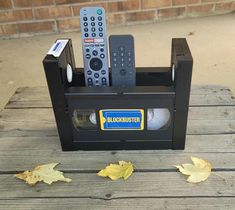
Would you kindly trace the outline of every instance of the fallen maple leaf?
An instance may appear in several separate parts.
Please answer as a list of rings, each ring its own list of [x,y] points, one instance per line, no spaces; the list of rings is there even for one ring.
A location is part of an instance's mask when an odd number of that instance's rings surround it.
[[[124,180],[126,180],[130,177],[133,172],[134,169],[132,164],[131,162],[119,161],[118,164],[111,164],[104,169],[100,170],[97,174],[99,176],[104,177],[108,177],[113,180],[116,180],[120,178],[124,178]]]
[[[51,164],[40,165],[35,167],[34,170],[30,171],[26,171],[22,173],[16,174],[15,177],[16,177],[23,180],[30,185],[35,185],[37,182],[42,181],[45,183],[50,184],[54,182],[60,181],[71,182],[71,179],[63,177],[63,172],[62,172],[55,170],[54,169],[55,166],[59,164],[57,163],[49,163]]]
[[[207,161],[196,157],[191,157],[193,164],[188,164],[176,165],[175,167],[179,169],[179,170],[182,174],[189,175],[187,181],[191,183],[196,183],[204,181],[208,178],[211,172],[211,168],[212,168],[211,164]]]

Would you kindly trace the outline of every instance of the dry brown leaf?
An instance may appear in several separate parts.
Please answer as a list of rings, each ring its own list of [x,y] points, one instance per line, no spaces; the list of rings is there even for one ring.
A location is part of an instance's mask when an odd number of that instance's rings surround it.
[[[211,172],[211,168],[212,168],[211,164],[207,161],[200,158],[195,157],[191,157],[193,164],[188,164],[176,165],[175,167],[179,169],[179,170],[182,174],[189,175],[187,181],[191,183],[196,183],[204,181],[208,178]]]
[[[104,177],[108,177],[112,180],[116,180],[120,178],[124,178],[124,180],[126,180],[130,177],[133,172],[134,168],[133,169],[133,164],[131,162],[119,161],[118,164],[111,164],[104,169],[100,170],[97,174],[99,176]]]
[[[16,177],[23,180],[30,185],[34,185],[38,182],[42,181],[48,184],[50,184],[54,182],[61,181],[67,182],[71,182],[71,179],[63,177],[63,172],[62,172],[55,170],[54,169],[55,166],[59,164],[57,163],[49,163],[51,164],[40,165],[35,167],[34,170],[30,171],[26,171],[22,173],[16,174],[15,177]]]

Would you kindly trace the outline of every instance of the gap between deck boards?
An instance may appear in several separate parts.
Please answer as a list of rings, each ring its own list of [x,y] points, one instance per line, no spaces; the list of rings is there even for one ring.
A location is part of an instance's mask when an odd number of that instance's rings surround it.
[[[172,172],[177,172],[177,170],[175,169],[135,169],[133,173],[145,173],[143,172],[150,173]],[[100,171],[98,170],[60,170],[61,172],[69,174],[90,174],[97,173]],[[210,171],[215,172],[230,172],[235,171],[235,168],[229,168],[231,169],[225,168],[214,168]],[[0,175],[8,175],[12,174],[12,175],[23,172],[24,171],[0,171]]]

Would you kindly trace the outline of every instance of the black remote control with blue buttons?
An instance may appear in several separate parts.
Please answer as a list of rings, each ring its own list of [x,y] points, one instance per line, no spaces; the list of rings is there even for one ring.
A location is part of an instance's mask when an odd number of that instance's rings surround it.
[[[85,7],[80,10],[81,35],[82,40],[83,56],[84,67],[85,81],[86,86],[109,86],[109,78],[108,57],[107,46],[106,29],[105,10],[101,7]]]
[[[136,84],[136,74],[135,65],[134,44],[134,39],[132,35],[111,35],[109,38],[110,60],[111,67],[112,81],[112,86],[135,86]]]

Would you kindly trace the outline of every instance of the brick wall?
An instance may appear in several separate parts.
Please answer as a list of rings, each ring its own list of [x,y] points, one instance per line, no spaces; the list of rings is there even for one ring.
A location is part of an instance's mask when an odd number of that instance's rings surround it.
[[[136,24],[146,22],[153,22],[168,19],[191,17],[227,13],[235,11],[235,0],[0,0],[0,38],[9,37],[13,37],[28,36],[38,34],[45,34],[61,32],[76,31],[80,31],[79,16],[79,11],[82,6],[102,6],[105,8],[107,17],[107,24],[112,25],[119,25]]]

